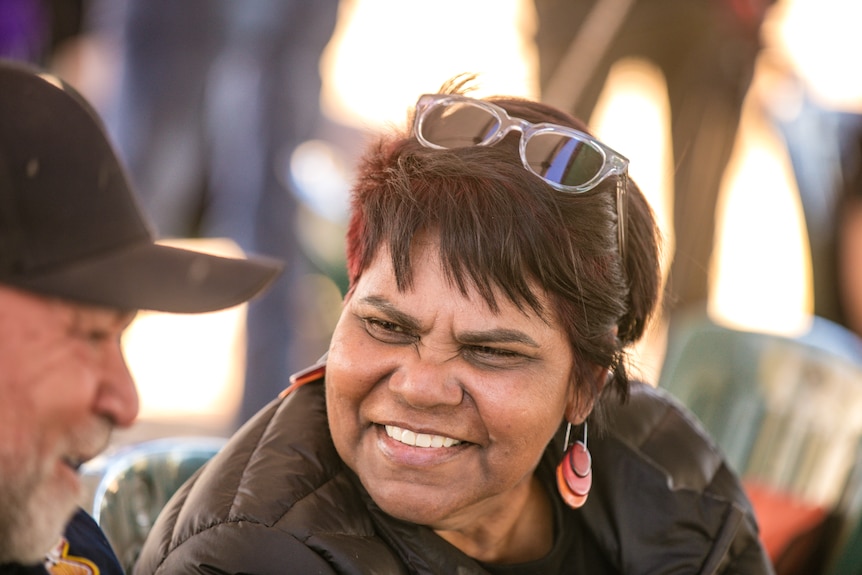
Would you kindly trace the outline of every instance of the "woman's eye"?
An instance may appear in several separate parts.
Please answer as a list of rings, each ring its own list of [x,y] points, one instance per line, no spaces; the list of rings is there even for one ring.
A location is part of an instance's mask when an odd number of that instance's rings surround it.
[[[366,331],[373,337],[378,340],[387,343],[412,343],[416,340],[416,336],[400,325],[384,320],[377,318],[363,318]]]
[[[513,357],[518,355],[518,354],[509,350],[492,347],[484,346],[475,346],[471,348],[472,352],[477,354],[484,355],[500,357]]]
[[[523,355],[517,352],[503,348],[484,346],[468,346],[463,349],[464,356],[479,362],[499,364],[504,363],[510,363],[516,361],[520,362],[525,359]]]

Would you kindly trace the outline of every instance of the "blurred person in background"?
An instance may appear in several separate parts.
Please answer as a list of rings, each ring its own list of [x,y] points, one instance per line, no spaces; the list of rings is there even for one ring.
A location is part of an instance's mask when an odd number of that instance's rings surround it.
[[[673,165],[673,228],[676,242],[664,305],[669,309],[705,306],[708,297],[710,260],[715,229],[715,213],[721,182],[734,145],[742,106],[752,78],[757,57],[761,49],[761,26],[774,0],[534,0],[539,23],[536,37],[540,66],[542,100],[571,112],[577,117],[589,119],[613,65],[626,58],[644,58],[663,72],[669,98]]]
[[[85,0],[0,0],[0,58],[10,59],[27,62],[50,69],[55,55],[64,48],[66,41],[75,38],[80,32]]]
[[[286,262],[285,274],[248,309],[245,386],[237,424],[242,423],[286,387],[288,374],[316,359],[327,341],[313,341],[301,329],[314,306],[300,300],[298,282],[313,268],[300,243],[296,224],[298,203],[287,167],[293,150],[316,132],[320,119],[319,99],[321,86],[319,59],[335,27],[339,0],[90,0],[86,25],[89,33],[113,35],[117,44],[108,51],[117,56],[117,87],[106,99],[105,114],[109,128],[160,234],[172,237],[220,237],[233,239],[245,251],[270,255]]]
[[[411,130],[389,134],[370,146],[358,168],[347,235],[349,289],[325,361],[293,376],[293,386],[261,411],[171,499],[151,531],[135,569],[138,575],[184,573],[573,573],[771,573],[752,510],[736,476],[683,407],[659,390],[629,378],[626,353],[642,337],[660,292],[658,231],[646,199],[627,175],[628,160],[587,133],[583,124],[559,110],[531,101],[508,98],[472,99],[461,79],[417,102]]]
[[[858,270],[862,268],[862,241],[857,230],[862,222],[862,201],[862,176],[859,169],[862,164],[862,115],[856,112],[834,108],[816,101],[790,72],[786,71],[788,75],[779,91],[772,95],[777,100],[799,98],[797,112],[789,118],[779,110],[780,105],[766,104],[770,119],[781,135],[790,159],[802,209],[810,254],[813,294],[813,314],[845,326],[862,337],[862,285]]]
[[[848,139],[845,151],[843,166],[843,194],[836,213],[838,214],[837,230],[838,243],[837,248],[839,297],[842,323],[862,338],[862,114],[855,114],[847,124],[852,129],[848,130],[852,135]]]
[[[77,469],[107,446],[113,429],[131,426],[138,412],[138,397],[121,349],[121,336],[139,309],[179,312],[206,312],[241,304],[273,281],[282,266],[269,259],[229,259],[157,245],[120,163],[94,110],[78,93],[56,77],[25,64],[4,60],[0,62],[0,399],[0,573],[122,573],[115,555],[93,519],[78,507],[83,493]]]
[[[802,210],[810,254],[814,314],[842,325],[862,336],[862,282],[859,272],[862,255],[859,227],[862,222],[859,199],[862,193],[862,83],[857,75],[847,73],[844,61],[847,54],[859,53],[862,43],[852,27],[862,13],[859,4],[840,1],[781,0],[772,14],[764,36],[767,50],[762,64],[765,89],[759,91],[759,103],[766,117],[783,140],[792,168]]]

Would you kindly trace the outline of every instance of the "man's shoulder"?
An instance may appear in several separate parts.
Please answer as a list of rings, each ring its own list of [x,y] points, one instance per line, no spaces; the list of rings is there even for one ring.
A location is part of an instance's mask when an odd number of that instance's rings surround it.
[[[123,570],[109,542],[104,533],[93,518],[82,509],[79,509],[67,525],[64,536],[64,540],[52,553],[50,557],[59,566],[55,572],[48,568],[50,573],[69,573],[72,566],[77,566],[79,570],[74,572],[91,573],[98,575],[123,575]],[[89,567],[91,571],[81,570]]]
[[[0,574],[37,575],[42,574],[77,573],[95,575],[123,575],[123,570],[107,538],[94,519],[83,510],[79,508],[68,523],[62,538],[57,543],[45,556],[44,563],[28,566],[17,564],[0,564]]]

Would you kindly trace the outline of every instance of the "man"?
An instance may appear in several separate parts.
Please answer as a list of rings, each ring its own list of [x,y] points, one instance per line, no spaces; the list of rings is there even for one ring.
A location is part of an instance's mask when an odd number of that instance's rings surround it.
[[[93,520],[77,507],[82,491],[76,468],[106,447],[112,428],[130,426],[138,412],[137,393],[121,352],[120,337],[138,309],[178,312],[207,312],[236,305],[256,295],[277,276],[281,265],[269,260],[228,259],[156,245],[124,172],[96,114],[80,95],[56,78],[20,64],[0,61],[0,573],[121,573],[116,558]]]

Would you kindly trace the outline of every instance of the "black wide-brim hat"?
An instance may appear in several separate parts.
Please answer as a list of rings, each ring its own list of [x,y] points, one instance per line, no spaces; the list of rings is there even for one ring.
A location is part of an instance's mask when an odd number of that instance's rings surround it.
[[[154,236],[98,115],[79,93],[58,78],[21,63],[0,61],[0,283],[88,304],[123,309],[141,309],[183,313],[212,311],[240,304],[263,290],[279,273],[283,264],[270,258],[227,258],[156,244]]]

